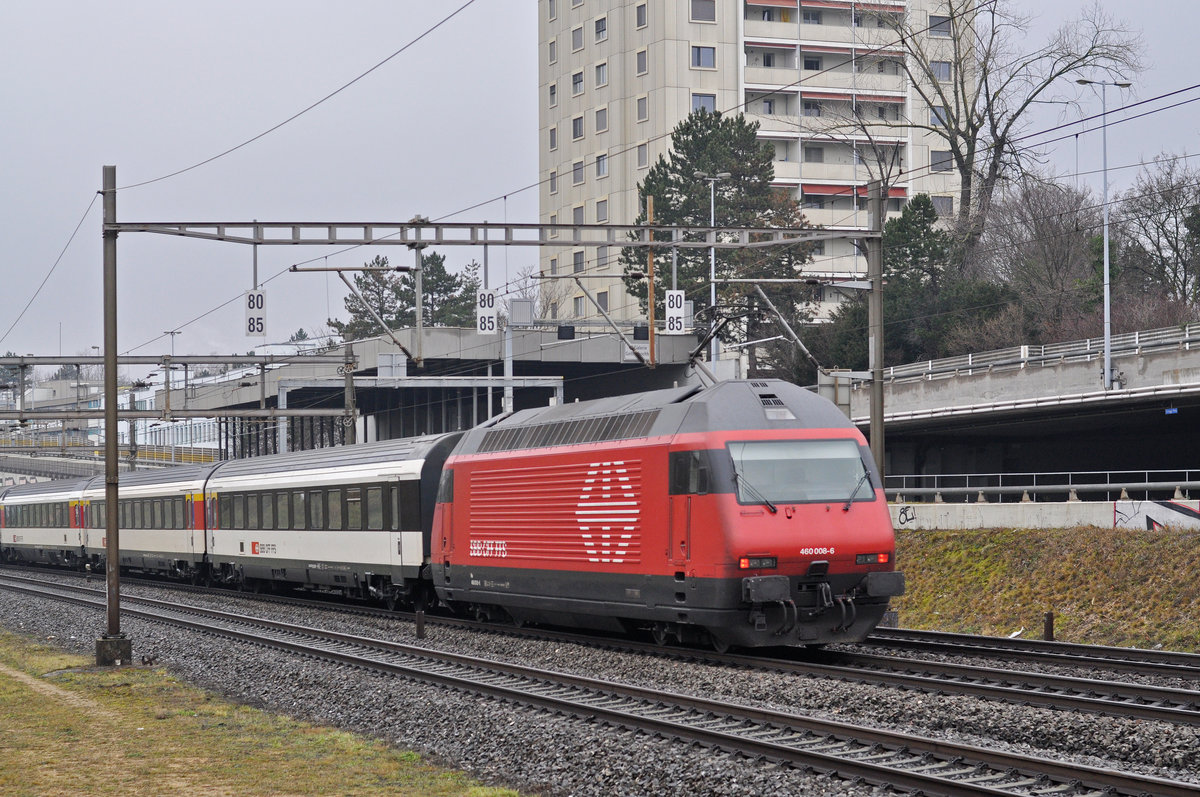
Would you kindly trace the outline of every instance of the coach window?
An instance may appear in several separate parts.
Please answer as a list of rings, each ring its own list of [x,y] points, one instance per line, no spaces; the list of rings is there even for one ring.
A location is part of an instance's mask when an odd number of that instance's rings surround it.
[[[347,488],[346,493],[346,528],[352,530],[360,530],[363,528],[362,523],[362,505],[361,494],[362,492],[360,488]]]
[[[262,496],[263,502],[263,528],[275,528],[275,497],[268,492]]]
[[[258,493],[248,493],[246,496],[246,529],[259,530],[260,501],[260,497]]]
[[[371,530],[379,530],[383,529],[383,512],[382,487],[369,487],[366,492],[367,494],[367,528]]]
[[[230,528],[230,520],[232,516],[231,496],[227,495],[221,495],[218,500],[218,518],[222,528]]]
[[[276,502],[276,523],[275,528],[280,529],[290,529],[289,496],[287,492],[280,492],[273,495]]]
[[[246,528],[245,519],[245,495],[239,494],[232,497],[232,509],[233,507],[232,524],[232,528],[242,529]]]
[[[344,528],[341,495],[341,489],[334,489],[327,492],[328,502],[328,522],[327,527],[331,530],[340,530]]]
[[[309,491],[308,498],[311,520],[311,528],[318,530],[324,529],[324,494],[320,491]]]
[[[161,499],[155,499],[149,502],[151,509],[151,517],[150,528],[159,529],[166,528],[163,516],[163,508]]]
[[[292,493],[292,507],[293,529],[302,530],[306,528],[306,520],[307,516],[305,502],[305,493],[301,491],[297,491]]]

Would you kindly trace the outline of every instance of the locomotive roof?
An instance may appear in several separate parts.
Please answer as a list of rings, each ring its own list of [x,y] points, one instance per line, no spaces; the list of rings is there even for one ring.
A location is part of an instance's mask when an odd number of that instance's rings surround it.
[[[848,418],[829,401],[791,383],[776,379],[730,380],[706,388],[694,387],[676,388],[526,410],[467,434],[454,453],[470,454],[710,431],[768,429],[855,428]]]

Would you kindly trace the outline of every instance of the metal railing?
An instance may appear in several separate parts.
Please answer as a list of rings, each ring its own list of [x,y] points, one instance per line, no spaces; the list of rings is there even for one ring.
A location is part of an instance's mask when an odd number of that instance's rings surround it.
[[[1092,501],[1185,499],[1192,495],[1200,496],[1200,470],[1122,470],[1110,471],[912,475],[890,475],[885,478],[885,492],[889,500],[932,502],[967,502],[984,500],[994,502],[1092,500]]]
[[[970,374],[976,371],[1017,370],[1032,366],[1048,367],[1073,362],[1086,362],[1103,356],[1103,338],[1091,338],[1082,340],[1054,344],[1026,345],[935,360],[930,360],[886,368],[884,374],[888,381],[909,381]],[[1127,333],[1110,337],[1113,357],[1133,355],[1175,349],[1189,350],[1194,344],[1200,343],[1200,324],[1194,323],[1188,325]]]

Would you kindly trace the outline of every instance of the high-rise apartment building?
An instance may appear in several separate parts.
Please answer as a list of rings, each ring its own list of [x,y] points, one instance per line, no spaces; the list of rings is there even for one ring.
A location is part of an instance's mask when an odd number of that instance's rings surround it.
[[[908,196],[928,192],[942,215],[952,214],[959,182],[949,154],[932,133],[893,125],[904,120],[927,125],[945,110],[925,103],[909,84],[893,24],[904,20],[926,40],[922,43],[939,80],[955,80],[950,21],[937,14],[937,0],[622,0],[539,0],[539,37],[541,222],[563,224],[632,223],[639,212],[637,185],[657,158],[669,151],[671,130],[695,108],[740,113],[759,123],[759,138],[774,147],[774,185],[794,192],[810,222],[833,230],[861,228],[867,224],[865,186],[884,161],[891,185],[887,211],[897,213]],[[617,249],[545,249],[540,260],[543,273],[594,275],[588,286],[614,318],[637,318],[638,307],[621,285]],[[849,239],[834,239],[818,248],[809,271],[822,276],[865,275],[866,264]],[[544,314],[561,319],[599,318],[588,301],[570,282],[558,281]]]

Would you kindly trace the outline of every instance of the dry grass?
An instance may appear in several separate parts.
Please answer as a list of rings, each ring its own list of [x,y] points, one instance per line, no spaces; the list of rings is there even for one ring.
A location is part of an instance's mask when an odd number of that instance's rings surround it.
[[[1159,644],[1169,649],[1195,651],[1200,647],[1200,533],[1193,531],[1130,531],[1080,527],[1062,530],[1024,530],[898,531],[897,540],[899,566],[907,574],[907,594],[893,602],[905,627],[1004,635],[1025,628],[1024,637],[1041,637],[1043,612],[1055,611],[1057,639],[1094,644],[1147,647]]]
[[[471,795],[475,797],[514,796],[517,792],[480,786],[461,774],[427,765],[416,754],[394,750],[379,742],[329,728],[317,727],[227,702],[175,680],[158,668],[97,669],[88,668],[91,661],[0,631],[0,793],[8,796],[62,794],[123,795],[182,793],[213,795]]]

